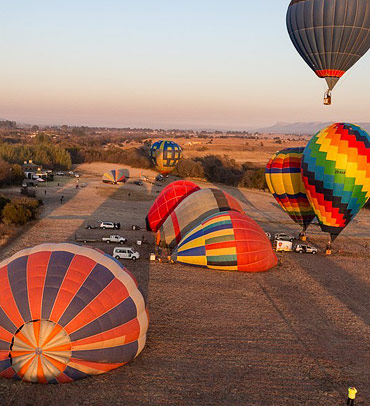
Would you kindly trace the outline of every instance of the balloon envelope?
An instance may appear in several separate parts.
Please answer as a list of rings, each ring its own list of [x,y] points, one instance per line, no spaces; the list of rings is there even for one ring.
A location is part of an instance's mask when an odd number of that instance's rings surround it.
[[[113,169],[103,174],[102,181],[105,183],[109,183],[114,184],[123,183],[126,181],[125,172],[127,170],[122,169],[118,169],[118,170]]]
[[[277,264],[277,258],[272,249],[271,243],[259,225],[253,220],[247,216],[234,211],[215,213],[204,220],[190,232],[185,235],[172,255],[173,260],[181,263],[207,267],[213,269],[235,271],[255,272],[266,271]]]
[[[167,174],[173,171],[178,163],[181,157],[181,147],[176,143],[172,141],[166,141],[160,140],[151,145],[150,154],[153,164],[159,172],[163,174]]]
[[[199,186],[192,182],[184,180],[180,180],[171,183],[165,187],[156,199],[150,209],[146,218],[147,229],[156,232],[171,213],[178,205],[183,200],[192,193],[200,189]]]
[[[318,77],[326,79],[329,89],[333,89],[339,78],[359,60],[367,51],[370,47],[370,0],[292,0],[287,10],[287,28],[291,39],[297,51]]]
[[[346,123],[336,123],[322,130],[314,136],[304,150],[302,162],[302,178],[307,192],[307,196],[316,214],[322,230],[331,234],[333,239],[343,230],[365,204],[370,195],[370,136],[365,130],[358,126]]]
[[[115,259],[97,250],[67,243],[61,244],[45,244],[21,251],[10,258],[0,263],[0,376],[41,383],[64,383],[109,371],[122,365],[136,357],[144,347],[148,325],[148,316],[144,299],[138,288],[135,278]]]
[[[286,213],[290,216],[292,220],[303,227],[304,231],[314,218],[315,214],[307,198],[304,184],[301,178],[301,161],[304,148],[288,148],[278,152],[270,159],[266,167],[265,172],[266,181],[270,191],[276,200]]]
[[[210,215],[222,211],[234,210],[244,214],[244,212],[239,202],[233,197],[227,193],[218,189],[210,188],[208,189],[202,189],[194,192],[185,198],[172,212],[159,229],[157,233],[157,237],[156,241],[158,245],[165,247],[174,248],[180,241],[184,235]]]

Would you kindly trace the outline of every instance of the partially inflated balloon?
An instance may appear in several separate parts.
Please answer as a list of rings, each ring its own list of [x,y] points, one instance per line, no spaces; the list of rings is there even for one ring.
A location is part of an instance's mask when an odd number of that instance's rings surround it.
[[[167,174],[173,171],[177,165],[181,157],[181,147],[176,143],[172,141],[166,141],[160,140],[151,145],[150,154],[153,164],[159,172],[163,174]]]
[[[103,174],[102,181],[105,183],[109,183],[113,184],[124,183],[126,180],[125,174],[126,170],[122,169],[115,170],[115,169],[107,172]]]
[[[290,37],[297,51],[318,77],[326,79],[329,89],[333,89],[339,78],[357,62],[367,51],[370,47],[370,0],[292,0],[287,11],[287,26]]]
[[[364,205],[370,196],[370,136],[365,130],[358,126],[346,123],[336,123],[322,130],[314,136],[304,150],[302,162],[302,178],[307,192],[307,196],[315,212],[323,231],[328,232],[332,235],[332,241],[346,227]]]
[[[233,211],[228,211],[214,214],[204,220],[190,232],[185,235],[172,255],[172,259],[177,262],[187,264],[207,267],[213,269],[234,271],[257,272],[266,271],[277,264],[277,258],[272,249],[271,243],[261,228],[254,220],[243,214]]]
[[[271,192],[276,200],[286,213],[298,224],[305,230],[315,216],[315,214],[307,198],[305,188],[301,178],[301,161],[304,148],[288,148],[278,152],[271,158],[266,167],[265,172],[266,181]]]
[[[206,218],[212,214],[223,211],[234,210],[244,214],[244,212],[238,200],[227,193],[218,189],[210,188],[196,191],[185,198],[171,213],[166,220],[158,230],[156,240],[157,244],[164,247],[174,248],[181,240],[184,235]]]
[[[75,244],[65,243],[61,244],[45,244],[21,251],[9,259],[0,263],[0,376],[40,383],[64,383],[109,371],[122,365],[135,358],[144,347],[148,325],[148,316],[144,299],[138,288],[135,278],[117,261],[112,257],[92,248],[82,247]]]
[[[147,229],[156,232],[171,213],[181,202],[183,200],[192,193],[200,189],[199,186],[192,182],[184,180],[180,180],[171,183],[165,187],[156,199],[150,209],[146,218]]]

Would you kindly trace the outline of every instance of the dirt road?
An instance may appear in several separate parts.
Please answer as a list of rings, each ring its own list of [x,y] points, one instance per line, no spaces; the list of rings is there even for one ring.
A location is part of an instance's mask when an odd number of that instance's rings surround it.
[[[126,266],[135,274],[148,300],[151,320],[146,348],[135,361],[107,374],[66,385],[54,386],[33,385],[4,379],[0,381],[0,405],[6,405],[161,405],[257,405],[270,406],[289,405],[336,406],[345,403],[347,386],[356,385],[358,392],[357,406],[370,404],[370,314],[369,233],[370,215],[363,211],[336,241],[334,256],[285,253],[276,269],[260,274],[227,273],[169,264],[149,263],[148,256],[152,249],[153,237],[145,231],[130,231],[131,224],[144,225],[145,214],[162,187],[146,183],[142,186],[129,183],[121,187],[102,185],[99,174],[115,165],[96,164],[82,166],[79,170],[82,176],[77,189],[75,179],[58,186],[48,185],[42,217],[10,244],[0,250],[1,259],[25,247],[47,241],[72,241],[75,235],[108,235],[107,231],[83,229],[86,223],[101,220],[121,221],[121,234],[127,237],[132,245],[144,235],[152,244],[137,247],[143,258],[135,263],[125,262]],[[267,193],[225,188],[241,200],[247,213],[257,220],[266,231],[300,232]],[[312,227],[308,238],[322,250],[326,240],[317,227]],[[93,245],[112,253],[113,246],[101,243]],[[131,176],[139,176],[139,171],[132,170]]]

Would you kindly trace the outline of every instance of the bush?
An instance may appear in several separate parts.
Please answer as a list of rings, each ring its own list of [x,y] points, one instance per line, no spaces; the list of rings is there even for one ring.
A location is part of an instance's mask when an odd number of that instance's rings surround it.
[[[2,213],[3,215],[3,222],[6,224],[24,225],[26,223],[32,218],[32,212],[24,206],[12,203],[7,203],[4,208]]]
[[[6,203],[2,211],[2,219],[5,224],[23,225],[30,220],[35,218],[40,204],[38,200],[26,197],[20,197]]]
[[[188,177],[193,178],[204,178],[205,174],[201,163],[200,162],[196,162],[192,159],[181,159],[178,164],[174,172],[177,175],[184,178]]]

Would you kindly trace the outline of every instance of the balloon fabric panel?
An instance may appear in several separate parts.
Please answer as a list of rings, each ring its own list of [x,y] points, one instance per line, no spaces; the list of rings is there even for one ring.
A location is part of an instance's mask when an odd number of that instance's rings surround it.
[[[0,376],[42,383],[62,383],[105,372],[122,365],[136,357],[144,347],[148,322],[148,315],[145,302],[132,275],[115,259],[97,250],[73,244],[45,244],[21,251],[12,257],[0,263]]]
[[[164,188],[151,207],[146,218],[147,229],[156,232],[170,214],[181,202],[183,200],[192,193],[201,189],[197,185],[192,182],[186,181],[175,181]]]
[[[331,233],[334,238],[346,227],[364,205],[370,196],[370,137],[365,130],[358,126],[346,123],[336,123],[322,130],[314,136],[304,150],[302,165],[302,177],[307,191],[307,195],[316,214],[323,231]]]
[[[239,202],[233,197],[227,193],[218,189],[211,188],[199,190],[186,197],[172,212],[157,232],[157,244],[164,247],[174,248],[185,234],[197,225],[204,219],[210,215],[221,211],[232,210],[238,211],[243,214],[245,214]]]

